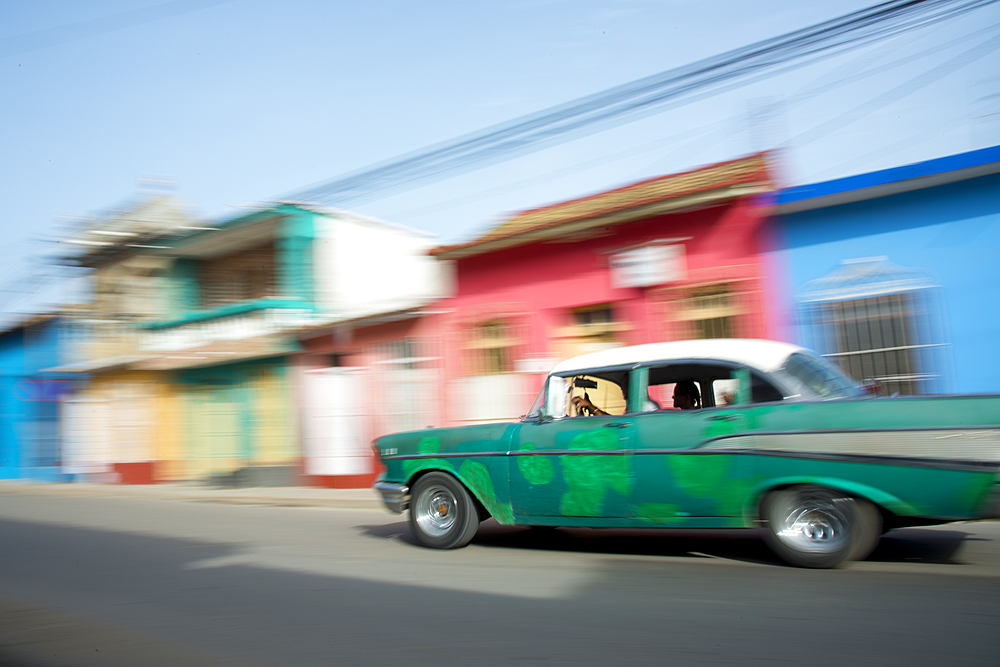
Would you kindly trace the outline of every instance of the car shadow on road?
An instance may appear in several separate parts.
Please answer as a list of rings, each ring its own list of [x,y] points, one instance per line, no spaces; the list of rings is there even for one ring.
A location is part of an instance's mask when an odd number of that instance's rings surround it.
[[[757,529],[636,529],[503,526],[491,519],[483,523],[472,544],[487,548],[512,549],[621,555],[654,556],[699,559],[718,559],[760,564],[785,565],[766,545]],[[964,564],[959,554],[963,545],[971,536],[966,532],[954,530],[908,528],[889,531],[865,561],[895,563]],[[359,526],[363,534],[382,539],[394,539],[419,548],[406,520],[388,524]]]
[[[879,543],[866,560],[876,562],[888,562],[892,563],[907,562],[962,565],[963,561],[960,556],[961,548],[967,540],[974,539],[969,533],[963,531],[919,528],[906,528],[891,531],[882,537]]]
[[[698,559],[720,559],[767,564],[775,564],[780,562],[760,539],[758,530],[708,529],[704,530],[684,529],[643,529],[516,527],[501,526],[493,520],[483,524],[472,544],[485,547],[596,553],[614,555],[629,555],[675,557]]]
[[[415,546],[419,546],[419,544],[413,536],[407,521],[400,521],[389,524],[369,525],[358,526],[362,534],[368,536],[385,539],[394,539]]]
[[[514,526],[503,526],[491,519],[482,523],[472,545],[491,548],[592,553],[615,555],[640,555],[682,557],[697,559],[718,558],[750,562],[774,564],[779,562],[760,540],[755,530],[685,530],[681,529],[661,530],[635,529],[567,528]],[[363,534],[378,538],[398,540],[416,546],[420,544],[413,538],[406,520],[389,524],[359,526]]]

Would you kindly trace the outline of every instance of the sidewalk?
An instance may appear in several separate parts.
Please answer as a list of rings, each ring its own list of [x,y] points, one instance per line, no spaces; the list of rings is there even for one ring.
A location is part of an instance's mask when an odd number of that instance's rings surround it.
[[[310,487],[271,487],[217,488],[195,483],[170,483],[141,485],[41,482],[26,480],[0,480],[0,497],[7,494],[30,493],[75,496],[96,496],[126,498],[142,498],[166,500],[291,507],[316,507],[384,510],[379,496],[373,489],[330,489]]]

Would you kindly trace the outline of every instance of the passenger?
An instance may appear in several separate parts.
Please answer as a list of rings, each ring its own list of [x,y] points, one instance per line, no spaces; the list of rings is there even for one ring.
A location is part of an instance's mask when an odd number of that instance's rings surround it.
[[[685,380],[676,383],[673,396],[674,407],[683,410],[699,409],[701,406],[701,396],[697,384],[691,380]]]

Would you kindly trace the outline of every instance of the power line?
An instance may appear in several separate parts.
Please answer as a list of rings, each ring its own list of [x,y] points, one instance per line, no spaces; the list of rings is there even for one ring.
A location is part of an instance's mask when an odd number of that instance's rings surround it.
[[[961,118],[949,118],[949,119],[927,130],[922,130],[919,134],[906,137],[886,146],[880,146],[878,149],[859,156],[854,156],[849,160],[817,173],[815,182],[826,180],[842,176],[844,172],[849,166],[858,165],[866,165],[877,159],[881,159],[895,154],[904,149],[910,148],[928,140],[937,138],[937,133],[943,131],[947,128],[953,126]]]
[[[721,124],[718,120],[706,125],[689,129],[679,133],[643,143],[641,146],[634,146],[582,162],[576,162],[569,166],[539,175],[530,176],[514,182],[464,194],[442,202],[436,202],[397,212],[386,217],[391,219],[398,217],[416,217],[448,209],[458,205],[482,200],[496,195],[508,193],[522,188],[556,180],[565,176],[662,148],[693,137],[697,140],[716,131]]]
[[[786,145],[805,146],[847,126],[865,116],[917,91],[1000,48],[1000,36],[996,36],[977,45],[903,83],[888,90],[843,114],[837,116],[790,139]]]
[[[568,140],[586,132],[635,119],[643,115],[661,111],[668,103],[686,99],[697,93],[703,96],[750,74],[761,74],[778,66],[793,67],[790,63],[826,57],[879,40],[917,29],[993,4],[996,0],[893,0],[797,31],[749,45],[510,121],[279,197],[341,206],[378,194],[438,178],[474,165],[483,166]]]

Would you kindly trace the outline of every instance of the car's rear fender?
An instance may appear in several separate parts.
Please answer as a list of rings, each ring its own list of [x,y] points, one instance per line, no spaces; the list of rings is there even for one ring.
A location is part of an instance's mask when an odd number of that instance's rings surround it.
[[[749,505],[746,509],[747,515],[756,519],[761,501],[767,493],[779,489],[797,485],[816,485],[844,492],[847,496],[866,499],[885,511],[897,516],[914,516],[919,514],[918,510],[908,503],[889,493],[877,488],[864,484],[840,478],[824,476],[791,476],[769,480],[756,488]]]

